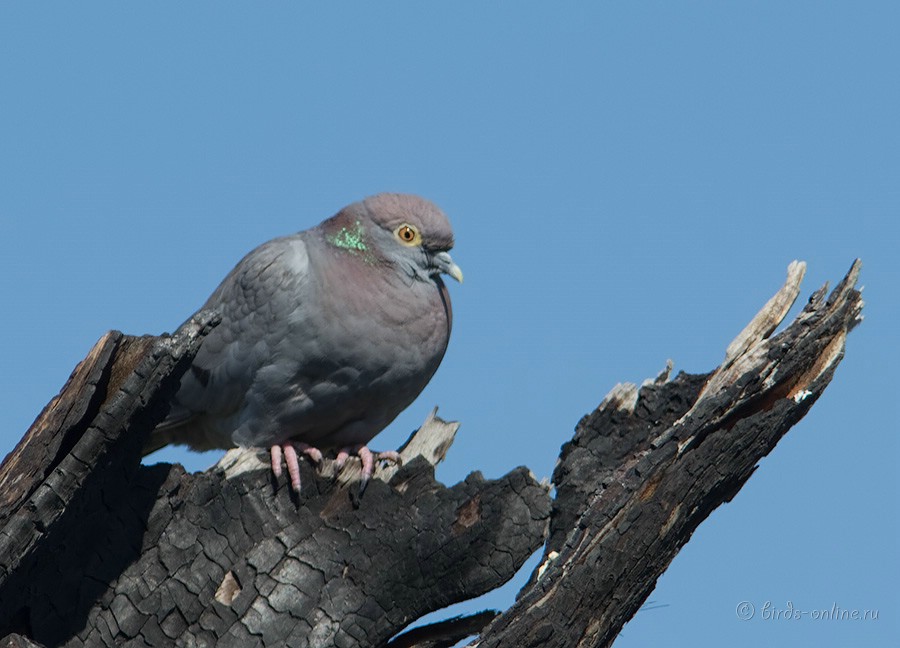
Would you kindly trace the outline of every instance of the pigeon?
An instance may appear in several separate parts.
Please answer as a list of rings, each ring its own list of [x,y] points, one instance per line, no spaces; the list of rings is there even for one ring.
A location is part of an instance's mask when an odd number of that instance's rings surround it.
[[[375,460],[400,460],[396,452],[373,453],[366,445],[420,394],[437,369],[447,349],[452,323],[451,304],[443,273],[462,283],[463,274],[449,254],[455,240],[447,216],[435,204],[414,195],[383,193],[352,204],[313,228],[266,242],[250,252],[232,270],[200,309],[216,309],[222,320],[207,336],[182,379],[165,420],[152,433],[144,454],[168,444],[186,445],[195,450],[238,447],[269,447],[273,475],[280,479],[284,460],[293,490],[300,492],[299,455],[320,463],[323,450],[335,450],[338,470],[353,455],[362,461],[361,491],[373,473]]]

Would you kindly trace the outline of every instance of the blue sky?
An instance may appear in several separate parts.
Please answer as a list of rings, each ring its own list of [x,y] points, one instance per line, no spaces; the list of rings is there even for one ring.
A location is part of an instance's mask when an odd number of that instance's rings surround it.
[[[900,6],[895,3],[453,3],[194,3],[179,5],[104,3],[0,5],[0,247],[4,371],[0,377],[0,452],[8,452],[99,336],[112,327],[133,334],[170,332],[197,308],[245,251],[270,238],[310,227],[348,203],[380,190],[414,192],[435,200],[450,216],[458,238],[454,258],[465,271],[466,284],[453,286],[454,335],[443,365],[427,390],[373,445],[395,448],[435,405],[464,426],[438,478],[452,484],[474,469],[495,477],[521,464],[546,477],[575,424],[619,381],[640,382],[674,359],[676,370],[706,372],[721,362],[726,345],[781,284],[791,259],[810,263],[800,302],[824,281],[839,281],[855,257],[862,257],[866,320],[848,339],[847,356],[820,402],[761,465],[742,492],[704,523],[658,583],[654,604],[628,624],[615,646],[678,645],[889,646],[900,636],[896,384],[900,218]],[[878,610],[877,621],[738,620],[735,609],[743,601],[784,610]],[[524,574],[513,585],[456,611],[509,606]],[[160,455],[200,471],[219,457],[175,451]]]

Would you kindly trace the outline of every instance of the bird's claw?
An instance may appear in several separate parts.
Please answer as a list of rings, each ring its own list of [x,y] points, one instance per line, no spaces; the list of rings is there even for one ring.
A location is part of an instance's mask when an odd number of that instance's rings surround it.
[[[276,479],[282,476],[282,457],[288,470],[291,487],[295,492],[299,493],[301,489],[301,484],[299,462],[299,455],[305,455],[318,466],[323,460],[322,452],[318,449],[305,443],[288,441],[284,443],[273,445],[270,450],[272,472]]]
[[[319,449],[302,442],[293,442],[289,441],[281,444],[275,444],[270,448],[271,466],[273,474],[277,480],[282,474],[282,464],[286,465],[292,490],[299,493],[301,489],[299,459],[301,455],[306,455],[317,467],[323,462],[323,454]],[[399,453],[395,451],[374,452],[364,445],[343,447],[339,451],[335,460],[335,467],[338,472],[345,466],[350,456],[358,456],[361,462],[361,474],[359,492],[360,497],[374,473],[374,469],[376,461],[386,461],[402,465],[402,459]]]
[[[372,452],[366,445],[358,445],[356,446],[348,446],[340,449],[335,460],[335,466],[338,471],[342,469],[351,455],[357,455],[361,462],[361,474],[359,490],[359,495],[361,496],[373,474],[376,461],[388,461],[397,464],[402,464],[402,459],[399,453],[395,451]]]

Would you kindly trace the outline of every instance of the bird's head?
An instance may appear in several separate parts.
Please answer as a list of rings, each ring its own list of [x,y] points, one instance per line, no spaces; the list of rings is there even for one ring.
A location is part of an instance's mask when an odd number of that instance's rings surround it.
[[[464,274],[448,254],[454,243],[452,228],[445,214],[433,203],[414,195],[382,193],[346,207],[338,216],[343,224],[328,235],[330,244],[353,251],[377,261],[389,263],[410,280],[431,281],[441,274],[447,274],[462,283]]]

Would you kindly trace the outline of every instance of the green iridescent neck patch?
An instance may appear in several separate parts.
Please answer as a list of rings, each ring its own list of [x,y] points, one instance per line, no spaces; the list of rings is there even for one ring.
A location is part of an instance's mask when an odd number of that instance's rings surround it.
[[[327,235],[327,240],[333,245],[337,247],[353,251],[367,252],[368,248],[365,239],[365,231],[360,221],[356,220],[352,227],[341,227],[337,232]]]

